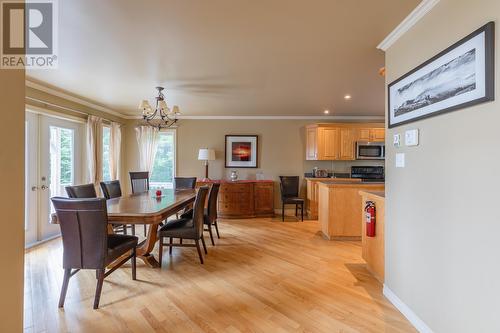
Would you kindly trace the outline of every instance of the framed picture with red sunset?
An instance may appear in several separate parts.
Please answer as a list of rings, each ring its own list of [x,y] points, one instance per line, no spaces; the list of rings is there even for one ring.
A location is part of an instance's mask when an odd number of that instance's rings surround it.
[[[258,168],[258,135],[225,135],[225,168]]]

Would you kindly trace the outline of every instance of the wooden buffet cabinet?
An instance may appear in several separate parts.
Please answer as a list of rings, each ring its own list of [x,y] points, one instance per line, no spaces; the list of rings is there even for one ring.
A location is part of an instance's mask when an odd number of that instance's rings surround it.
[[[201,181],[197,181],[197,186],[200,186],[216,182],[221,184],[218,196],[218,217],[223,218],[236,219],[241,218],[270,217],[274,217],[274,181],[270,180],[245,180],[237,181],[216,180],[207,182]]]
[[[356,141],[385,141],[385,131],[383,123],[323,123],[321,124],[315,124],[306,126],[306,160],[355,160],[355,145]]]

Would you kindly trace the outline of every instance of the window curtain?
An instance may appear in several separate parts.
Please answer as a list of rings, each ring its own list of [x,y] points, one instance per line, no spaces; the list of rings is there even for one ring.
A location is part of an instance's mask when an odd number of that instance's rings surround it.
[[[121,150],[121,125],[115,122],[111,122],[110,131],[110,175],[112,180],[120,180],[120,172]]]
[[[149,126],[140,126],[136,128],[136,136],[139,148],[139,155],[140,171],[146,171],[151,172],[153,167],[155,157],[158,145],[158,128],[153,127]]]
[[[88,170],[89,182],[94,184],[96,191],[99,191],[99,183],[102,178],[102,118],[95,116],[89,115],[88,117],[86,129],[87,129],[87,152]]]

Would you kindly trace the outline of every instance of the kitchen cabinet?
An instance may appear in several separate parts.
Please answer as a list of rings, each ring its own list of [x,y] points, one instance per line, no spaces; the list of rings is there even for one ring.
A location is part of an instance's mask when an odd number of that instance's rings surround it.
[[[360,141],[374,141],[376,142],[385,141],[385,129],[383,128],[360,128],[358,131],[358,136],[357,140]]]
[[[306,160],[317,160],[318,156],[317,155],[317,144],[318,132],[316,127],[309,127],[307,128],[306,129]]]
[[[356,123],[330,123],[326,124],[317,124],[306,126],[306,160],[355,160],[355,145],[356,141],[385,141],[385,132],[384,125],[380,123],[364,123],[360,124]]]

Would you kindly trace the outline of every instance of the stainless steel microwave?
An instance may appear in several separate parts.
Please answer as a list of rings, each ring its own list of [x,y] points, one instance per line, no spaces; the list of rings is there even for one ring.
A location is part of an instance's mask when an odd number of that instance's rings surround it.
[[[381,160],[385,159],[385,142],[377,142],[357,141],[356,144],[356,159],[361,160]]]

